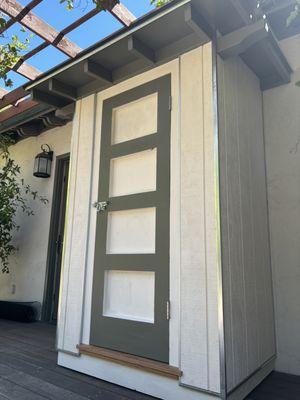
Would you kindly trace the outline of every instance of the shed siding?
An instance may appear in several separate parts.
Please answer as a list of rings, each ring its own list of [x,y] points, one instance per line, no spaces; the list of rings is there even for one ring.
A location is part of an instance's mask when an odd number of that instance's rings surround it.
[[[225,343],[227,386],[228,390],[233,389],[275,354],[274,319],[269,241],[264,142],[262,107],[262,97],[258,79],[238,57],[225,62],[219,58],[218,63],[220,160],[220,188],[222,235],[222,254],[223,278],[225,334]]]
[[[183,369],[182,384],[217,392],[220,386],[219,347],[218,334],[217,259],[217,241],[215,207],[214,140],[212,102],[212,58],[211,43],[201,48],[194,50],[173,61],[78,102],[73,133],[68,221],[66,238],[58,345],[62,352],[78,353],[76,347],[80,342],[89,343],[91,304],[91,297],[96,221],[96,211],[90,206],[97,199],[102,113],[102,105],[104,100],[122,92],[167,74],[172,76],[171,179],[170,295],[171,307],[170,332],[170,363]],[[142,390],[153,395],[157,395],[150,380]],[[84,363],[74,358],[74,369],[84,370]],[[138,380],[133,388],[140,387]],[[101,368],[97,376],[101,378]],[[60,360],[66,359],[62,354]],[[111,368],[108,362],[107,369]]]
[[[181,250],[181,367],[185,374],[182,379],[184,383],[212,391],[218,392],[220,388],[219,377],[219,352],[217,286],[218,281],[217,272],[217,223],[215,206],[214,141],[213,115],[212,108],[212,52],[211,45],[207,45],[201,48],[188,53],[181,57]]]

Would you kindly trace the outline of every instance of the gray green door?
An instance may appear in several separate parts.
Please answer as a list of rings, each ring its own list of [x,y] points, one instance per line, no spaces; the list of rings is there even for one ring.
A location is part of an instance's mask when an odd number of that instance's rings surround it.
[[[171,118],[170,104],[171,86],[170,74],[163,77],[106,100],[103,105],[100,164],[99,198],[98,209],[92,301],[92,311],[90,344],[165,362],[169,362],[169,323],[168,319],[169,293],[170,158],[170,140]]]

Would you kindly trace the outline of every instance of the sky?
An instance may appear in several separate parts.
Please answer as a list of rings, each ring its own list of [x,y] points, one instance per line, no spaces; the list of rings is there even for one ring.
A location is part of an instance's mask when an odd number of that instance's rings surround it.
[[[77,7],[70,11],[66,10],[65,5],[60,4],[58,0],[44,0],[32,11],[37,15],[59,31],[81,17],[94,7],[91,0],[77,0]],[[84,49],[107,36],[123,26],[108,12],[100,12],[100,13],[67,35],[68,38]],[[52,46],[48,47],[27,61],[29,63],[41,71],[44,72],[69,58]],[[141,16],[154,8],[150,4],[150,0],[122,0],[123,4],[137,17]],[[30,31],[22,33],[20,24],[16,22],[5,34],[5,38],[0,39],[0,44],[7,42],[12,35],[16,34],[22,39],[29,36]],[[14,72],[10,72],[8,76],[13,80],[14,86],[7,90],[11,90],[27,82],[27,79]],[[30,40],[30,44],[27,51],[41,44],[44,41],[35,34]],[[24,6],[29,3],[29,0],[17,0]],[[0,87],[5,87],[4,83],[0,80]]]

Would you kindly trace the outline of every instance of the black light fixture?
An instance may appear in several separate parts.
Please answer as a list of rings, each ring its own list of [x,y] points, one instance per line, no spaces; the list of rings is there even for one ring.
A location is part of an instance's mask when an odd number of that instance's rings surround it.
[[[47,144],[43,144],[41,147],[43,153],[39,153],[35,158],[34,169],[33,175],[36,177],[41,178],[49,178],[51,175],[51,166],[53,158],[53,152]]]

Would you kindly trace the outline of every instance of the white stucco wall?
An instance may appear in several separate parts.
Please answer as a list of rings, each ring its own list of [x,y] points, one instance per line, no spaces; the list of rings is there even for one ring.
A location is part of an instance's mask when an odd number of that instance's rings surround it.
[[[264,97],[264,109],[268,187],[271,239],[272,264],[274,287],[278,358],[276,366],[277,370],[294,374],[300,375],[300,225],[300,92],[300,88],[295,86],[295,82],[300,79],[300,35],[280,43],[295,72],[291,83],[265,92]]]
[[[0,300],[31,301],[38,301],[42,302],[43,297],[49,232],[53,189],[55,170],[55,157],[70,152],[70,147],[72,124],[71,124],[48,131],[35,138],[30,138],[23,140],[10,148],[12,158],[21,166],[21,175],[27,184],[31,185],[32,189],[38,191],[39,195],[44,196],[50,201],[47,205],[34,201],[30,202],[35,213],[34,216],[28,217],[21,213],[17,216],[17,222],[20,226],[20,230],[15,234],[14,243],[18,250],[11,258],[10,263],[10,274],[4,274],[0,273]],[[33,169],[34,159],[37,154],[41,152],[41,145],[47,143],[54,152],[54,160],[52,166],[52,171],[51,178],[47,179],[41,179],[33,177]]]

